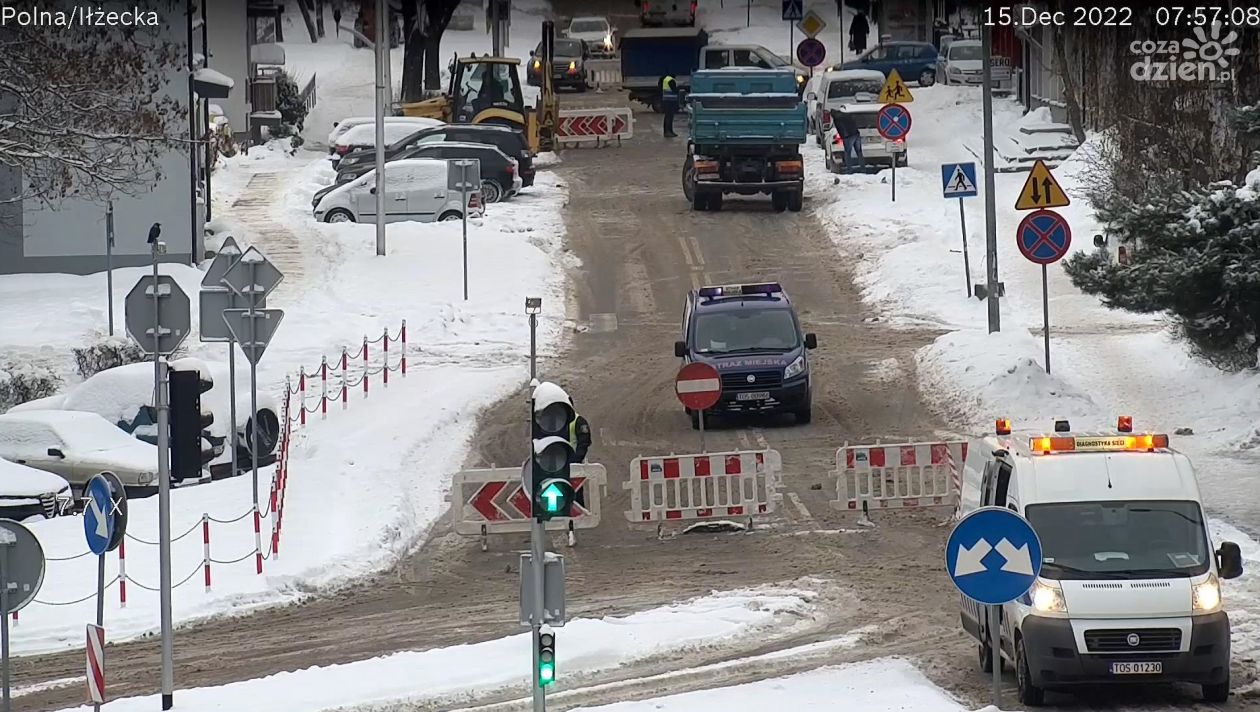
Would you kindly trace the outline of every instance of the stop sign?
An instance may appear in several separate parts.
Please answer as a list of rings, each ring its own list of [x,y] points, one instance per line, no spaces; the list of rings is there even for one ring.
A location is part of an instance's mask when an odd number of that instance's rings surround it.
[[[700,411],[710,408],[718,402],[721,394],[721,381],[718,371],[712,366],[705,363],[695,362],[683,366],[676,378],[676,392],[681,403],[687,408]]]

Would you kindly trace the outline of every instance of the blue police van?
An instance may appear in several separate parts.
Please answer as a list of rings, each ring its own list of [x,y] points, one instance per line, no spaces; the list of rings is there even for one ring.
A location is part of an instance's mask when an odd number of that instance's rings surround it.
[[[683,315],[682,340],[675,342],[675,354],[686,363],[703,362],[714,366],[720,374],[722,387],[721,399],[708,413],[719,415],[791,413],[799,424],[809,423],[812,418],[810,376],[807,351],[817,347],[816,334],[803,332],[791,301],[778,282],[738,285],[708,286],[688,292]],[[699,428],[699,414],[687,409],[693,428]]]

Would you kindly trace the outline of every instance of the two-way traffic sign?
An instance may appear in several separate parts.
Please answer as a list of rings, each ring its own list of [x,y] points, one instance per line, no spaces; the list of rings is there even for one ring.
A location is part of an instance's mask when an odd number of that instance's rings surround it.
[[[962,518],[953,528],[946,545],[946,563],[949,576],[962,594],[981,604],[1000,605],[1021,597],[1031,588],[1041,569],[1042,550],[1040,541],[1030,524],[1018,513],[1002,507],[982,507]]]
[[[1035,163],[1020,192],[1015,206],[1017,210],[1034,210],[1070,206],[1070,200],[1045,163],[1039,159]]]

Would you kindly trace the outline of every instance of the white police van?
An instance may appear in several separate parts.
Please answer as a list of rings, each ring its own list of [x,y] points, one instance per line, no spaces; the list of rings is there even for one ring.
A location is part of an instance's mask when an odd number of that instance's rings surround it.
[[[1000,608],[1001,656],[1016,669],[1020,702],[1028,706],[1043,705],[1045,690],[1064,690],[1083,684],[1175,682],[1198,683],[1208,702],[1226,701],[1230,687],[1230,624],[1223,607],[1219,580],[1242,575],[1241,552],[1236,544],[1224,542],[1214,550],[1203,510],[1194,469],[1186,456],[1170,448],[1167,434],[1133,434],[1131,417],[1121,416],[1113,433],[1075,433],[1067,421],[1057,421],[1053,433],[1012,434],[1009,420],[998,420],[995,434],[969,443],[960,495],[960,516],[982,506],[1004,506],[1026,517],[1038,535],[1043,549],[1043,568],[1029,593]],[[992,671],[988,617],[983,607],[963,596],[961,624],[977,640],[981,669]]]

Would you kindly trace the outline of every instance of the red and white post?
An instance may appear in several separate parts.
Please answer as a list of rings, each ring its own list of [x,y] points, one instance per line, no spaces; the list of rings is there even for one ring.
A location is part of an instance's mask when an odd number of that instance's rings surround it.
[[[304,367],[300,367],[299,378],[298,396],[299,404],[299,419],[302,426],[306,426],[306,410],[305,406],[306,398],[306,376]]]
[[[406,319],[402,320],[400,336],[401,338],[401,373],[405,378],[407,371],[407,338]]]
[[[388,357],[390,337],[387,326],[383,332],[383,367],[382,369],[383,385],[386,389],[388,386],[388,376],[389,372]]]
[[[326,419],[327,415],[327,402],[328,398],[327,383],[327,374],[328,368],[326,356],[321,356],[320,376],[321,378],[321,397],[320,401],[321,413],[321,419]]]
[[[86,683],[88,695],[88,701],[98,706],[106,702],[105,695],[104,638],[105,631],[103,627],[92,624],[86,624]]]
[[[341,399],[340,397],[342,408],[344,411],[348,405],[348,352],[343,346],[341,358]]]
[[[263,571],[263,553],[261,547],[261,516],[256,503],[253,508],[253,518],[255,538],[255,542],[256,574],[261,575]]]
[[[127,575],[126,571],[125,540],[125,536],[119,544],[118,550],[120,608],[126,608]]]
[[[362,350],[364,371],[363,376],[363,392],[365,399],[368,395],[369,391],[369,370],[370,366],[369,351],[369,343],[366,334],[363,338]]]
[[[210,523],[208,514],[203,513],[202,523],[203,539],[203,557],[204,579],[204,586],[205,592],[210,592],[211,588],[210,549]]]

